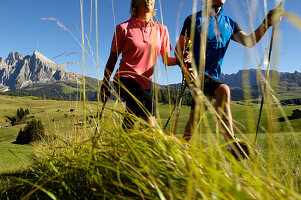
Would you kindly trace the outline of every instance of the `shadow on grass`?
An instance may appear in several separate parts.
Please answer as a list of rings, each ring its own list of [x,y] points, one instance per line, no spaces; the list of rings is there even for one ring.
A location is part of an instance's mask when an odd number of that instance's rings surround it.
[[[292,120],[300,118],[301,117],[290,116],[288,117],[287,118],[288,120]],[[285,117],[282,117],[277,119],[279,122],[282,122],[286,120],[286,119]]]
[[[34,175],[29,171],[22,171],[24,172],[9,173],[5,173],[1,174],[0,182],[1,184],[0,199],[21,199],[21,198],[26,196],[32,189],[32,185],[28,184],[22,184],[20,180],[24,180],[29,179],[34,177]],[[45,199],[51,199],[46,195],[42,193],[44,192],[39,191],[38,190],[38,195],[40,195]],[[27,199],[33,199],[38,198],[40,197],[35,194],[31,196]]]

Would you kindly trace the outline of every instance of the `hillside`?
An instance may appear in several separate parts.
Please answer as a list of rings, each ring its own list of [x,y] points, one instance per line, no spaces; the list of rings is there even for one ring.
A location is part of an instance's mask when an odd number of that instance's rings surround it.
[[[231,99],[236,101],[247,100],[252,100],[256,102],[260,99],[262,94],[261,89],[263,84],[260,81],[260,72],[264,78],[267,71],[262,70],[258,72],[256,69],[252,69],[248,70],[241,70],[236,73],[230,74],[221,74],[220,80],[230,86],[231,90]],[[276,93],[278,99],[282,102],[286,104],[296,104],[300,105],[301,97],[301,73],[296,71],[294,73],[282,72],[271,70],[269,74],[271,86]],[[182,87],[180,83],[178,84],[173,84],[169,85],[169,89],[173,90],[177,90]],[[168,86],[165,85],[160,87],[162,91],[163,90],[167,91]],[[187,89],[187,92],[185,92],[185,97],[189,93]],[[190,102],[190,100],[186,99],[185,102]],[[163,95],[161,91],[161,96]],[[168,92],[163,92],[166,94]],[[192,97],[187,97],[188,98]]]
[[[259,82],[259,73],[261,73],[265,78],[266,71],[264,70],[249,69],[250,70],[240,70],[236,73],[230,74],[221,74],[220,80],[225,83],[229,85],[231,87],[235,87],[252,86],[250,87],[258,86]],[[278,80],[279,82],[279,86],[282,87],[301,87],[301,73],[296,71],[293,73],[284,72],[280,72],[273,70],[269,70],[269,75],[271,80]]]
[[[74,100],[78,99],[82,86],[82,75],[74,72],[71,72],[65,69],[37,51],[34,51],[32,55],[23,56],[23,55],[17,52],[11,52],[6,59],[0,57],[0,92],[13,93],[21,93],[29,95],[47,97],[47,98],[64,99],[70,99]],[[86,90],[88,99],[94,100],[97,99],[97,80],[86,76]]]
[[[67,70],[52,61],[38,51],[34,51],[32,55],[23,56],[23,55],[17,52],[11,52],[6,59],[0,57],[0,92],[18,93],[22,93],[26,95],[40,96],[48,98],[63,99],[69,99],[76,100],[80,98],[80,94],[82,90],[82,75]],[[265,77],[265,71],[258,71],[254,68],[249,70],[241,70],[236,73],[230,74],[222,74],[220,80],[230,86],[232,94],[232,100],[237,100],[256,99],[260,98],[261,90],[259,75],[260,73]],[[296,71],[293,73],[279,72],[271,69],[270,74],[270,78],[273,88],[277,92],[279,100],[299,99],[301,91],[301,73]],[[85,77],[86,82],[85,87],[86,91],[86,95],[89,100],[97,100],[97,87],[100,83],[97,79],[89,77]],[[172,103],[176,98],[176,94],[173,90],[179,90],[181,87],[181,83],[177,84],[163,85],[157,85],[160,89],[159,100],[163,102],[168,101],[166,100],[168,87],[172,92]],[[188,89],[185,94],[187,104],[191,103],[191,96]],[[115,98],[113,95],[111,98]]]
[[[265,77],[266,71],[262,70],[258,72],[256,69],[252,69],[248,70],[241,70],[234,74],[222,74],[220,80],[230,86],[232,94],[232,100],[254,99],[258,98],[261,94],[261,87],[262,83],[260,83],[259,72]],[[280,100],[292,99],[301,98],[300,94],[301,90],[301,73],[296,71],[293,73],[283,72],[279,72],[272,69],[269,74],[271,86],[272,86]]]
[[[56,81],[55,83],[47,84],[36,84],[31,87],[29,87],[12,91],[10,92],[25,93],[35,96],[41,96],[49,98],[62,99],[70,99],[74,100],[79,99],[79,95],[82,88],[82,84],[77,82],[71,81]],[[299,102],[301,97],[300,95],[301,91],[300,80],[301,73],[297,72],[293,73],[278,73],[273,72],[278,75],[276,80],[279,81],[277,87],[273,87],[276,92],[278,98],[283,102],[287,102],[287,100],[292,100],[291,103],[295,102]],[[222,81],[226,83],[230,86],[231,90],[231,96],[232,100],[238,101],[243,100],[258,100],[261,96],[261,88],[255,83],[258,81],[249,81],[254,84],[248,86],[242,87],[242,72],[237,72],[239,73],[228,75],[222,75]],[[86,95],[88,99],[93,101],[97,100],[97,85],[101,83],[101,82],[98,83],[97,79],[86,77]],[[159,97],[159,101],[164,102],[164,101],[168,102],[167,96],[168,86],[166,85],[157,85],[157,88],[160,88]],[[177,84],[170,84],[169,88],[171,92],[171,101],[174,102],[176,98],[177,93],[175,92],[181,88],[181,83]],[[191,102],[191,96],[188,88],[187,87],[184,95],[186,99],[183,99],[183,103],[189,105]],[[256,73],[250,72],[251,76],[250,80],[254,79],[256,77]],[[116,98],[112,95],[112,99]]]

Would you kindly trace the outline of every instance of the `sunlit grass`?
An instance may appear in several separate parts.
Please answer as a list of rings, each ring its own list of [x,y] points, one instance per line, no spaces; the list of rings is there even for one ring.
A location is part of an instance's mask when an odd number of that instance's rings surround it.
[[[181,140],[182,132],[185,123],[179,123],[179,132],[177,136],[164,132],[161,127],[153,128],[146,128],[143,121],[139,120],[136,125],[137,129],[126,133],[120,127],[124,107],[119,103],[109,102],[105,110],[104,117],[99,123],[99,130],[95,135],[96,121],[86,127],[87,136],[81,127],[74,124],[80,116],[80,112],[75,112],[75,117],[63,118],[65,110],[57,105],[62,104],[71,104],[72,102],[63,102],[47,100],[42,101],[48,105],[48,119],[44,117],[45,122],[49,123],[47,132],[57,136],[55,140],[43,141],[37,148],[36,158],[31,165],[30,170],[22,174],[16,179],[13,174],[4,185],[10,186],[2,191],[8,191],[10,198],[14,198],[14,194],[25,197],[28,193],[34,198],[39,197],[52,196],[58,199],[67,197],[76,199],[91,198],[126,199],[157,199],[164,196],[160,199],[206,198],[245,199],[252,198],[265,199],[271,195],[274,199],[289,197],[298,200],[300,191],[300,158],[299,151],[301,143],[301,136],[294,133],[285,132],[272,134],[260,133],[258,140],[259,151],[251,155],[251,159],[238,162],[226,152],[226,145],[221,134],[205,134],[197,135],[195,144],[188,144]],[[160,105],[162,125],[167,120],[169,105]],[[233,112],[239,115],[234,119],[240,120],[240,113],[249,106],[233,105]],[[245,138],[253,148],[254,134],[238,134],[239,138]],[[96,104],[91,101],[91,105],[86,108],[88,113],[95,110]],[[182,111],[183,117],[189,113],[189,107],[184,106]],[[56,114],[59,120],[51,120]],[[294,108],[288,107],[287,114]],[[207,129],[215,124],[211,122],[211,126],[205,126]],[[271,155],[271,140],[273,147],[273,151]],[[63,109],[58,113],[56,108]],[[182,117],[180,121],[187,121]],[[263,120],[263,125],[267,122]]]
[[[14,173],[17,171],[24,170],[22,169],[27,169],[30,163],[31,159],[34,149],[32,146],[26,145],[20,145],[12,144],[5,142],[1,142],[0,151],[1,156],[0,159],[0,174],[5,173]]]
[[[269,137],[260,137],[259,144],[262,150],[252,155],[251,159],[238,162],[226,152],[220,137],[210,143],[203,141],[203,146],[184,145],[185,143],[172,135],[165,134],[159,129],[141,129],[125,133],[108,120],[104,124],[109,128],[94,135],[91,131],[89,140],[84,140],[81,136],[54,142],[49,146],[42,145],[41,151],[32,166],[31,172],[23,178],[27,179],[30,183],[26,183],[22,180],[8,191],[14,190],[19,194],[28,191],[34,197],[43,196],[44,192],[50,196],[60,199],[66,197],[78,199],[87,198],[130,199],[181,199],[185,198],[192,199],[206,198],[239,199],[265,199],[269,197],[276,199],[291,198],[296,199],[300,198],[300,171],[300,157],[298,151],[301,141],[300,137],[292,139],[293,135],[288,133],[284,136],[277,134],[272,137],[277,143],[276,151],[272,153],[275,157],[284,159],[273,159],[273,163],[268,163]],[[44,191],[39,190],[35,191],[36,186],[41,186]],[[210,135],[205,138],[212,138]]]

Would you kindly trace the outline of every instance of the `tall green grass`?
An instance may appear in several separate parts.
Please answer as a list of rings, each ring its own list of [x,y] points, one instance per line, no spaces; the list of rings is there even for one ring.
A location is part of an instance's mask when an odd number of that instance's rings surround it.
[[[1,189],[1,198],[15,199],[19,198],[24,199],[301,199],[301,187],[300,158],[301,136],[294,129],[287,118],[285,122],[290,132],[276,133],[278,124],[272,120],[279,116],[271,106],[277,99],[267,80],[267,97],[265,103],[265,122],[258,140],[258,146],[253,144],[254,134],[243,134],[246,129],[254,133],[258,111],[249,108],[244,114],[247,120],[246,124],[235,124],[235,129],[240,137],[247,142],[251,151],[250,159],[238,161],[226,150],[228,145],[223,139],[219,128],[220,118],[214,110],[212,105],[207,102],[209,109],[204,115],[202,122],[195,132],[191,144],[181,139],[181,135],[172,135],[172,128],[167,131],[162,129],[163,118],[159,117],[156,127],[150,127],[142,120],[132,116],[136,120],[135,129],[125,132],[121,127],[121,121],[124,115],[124,106],[117,101],[106,106],[105,117],[100,120],[95,118],[91,127],[84,123],[83,128],[75,129],[73,125],[62,130],[56,126],[48,133],[56,136],[51,140],[43,141],[35,146],[38,151],[29,169],[24,173],[2,176],[1,181],[7,185]],[[76,103],[75,122],[95,111],[95,105],[99,111],[101,107],[99,101],[96,105],[85,100],[85,82],[83,82],[81,102]],[[88,52],[85,42],[90,44],[89,36],[85,41],[83,26],[83,1],[80,1],[82,18],[82,55],[84,63]],[[285,118],[287,113],[279,106],[277,110]],[[196,101],[207,101],[199,95]],[[85,75],[85,63],[82,70]],[[197,89],[196,94],[202,94]],[[294,15],[294,21],[298,21]]]
[[[253,147],[254,134],[238,135],[249,142],[251,147],[255,149],[252,153],[249,160],[238,162],[226,151],[226,145],[222,136],[217,132],[207,133],[197,134],[192,145],[180,139],[182,135],[174,135],[162,130],[161,126],[149,129],[143,120],[137,119],[136,129],[126,133],[121,129],[119,119],[123,117],[123,111],[119,103],[109,102],[103,118],[98,125],[98,130],[95,134],[96,120],[91,127],[87,127],[85,132],[82,128],[77,129],[73,124],[67,126],[70,130],[59,131],[47,132],[58,136],[53,140],[36,144],[36,152],[35,157],[29,169],[24,173],[9,175],[2,174],[2,198],[21,198],[43,199],[47,198],[58,199],[144,199],[195,199],[205,198],[240,199],[283,199],[287,198],[300,199],[301,183],[299,150],[301,143],[301,135],[287,132],[259,135],[258,144],[260,151]],[[70,118],[65,121],[49,122],[48,127],[59,127],[74,119]],[[96,107],[93,102],[88,102],[87,112],[93,112]],[[168,112],[167,106],[159,106],[161,111]],[[49,111],[49,116],[57,115],[57,111]],[[182,114],[187,116],[188,112],[185,106]],[[162,116],[162,122],[166,122],[167,116]],[[179,124],[179,130],[183,130],[183,125]],[[55,101],[45,101],[47,105]],[[241,113],[234,108],[235,113]]]
[[[286,136],[280,135],[274,135],[275,147],[271,155],[269,146],[271,138],[265,137],[260,137],[260,145],[263,151],[253,152],[250,160],[244,160],[238,163],[225,149],[220,137],[217,142],[209,135],[206,141],[203,137],[197,139],[201,142],[196,145],[187,144],[173,135],[166,134],[160,129],[143,129],[125,132],[109,120],[105,120],[103,126],[110,127],[95,134],[91,131],[89,140],[77,136],[59,141],[54,141],[49,144],[43,144],[29,172],[22,177],[13,179],[17,182],[6,191],[12,199],[17,195],[26,199],[27,197],[36,198],[69,199],[216,199],[300,199],[300,156],[297,150],[300,148],[301,138],[294,138],[288,132]],[[210,144],[208,138],[212,139]]]

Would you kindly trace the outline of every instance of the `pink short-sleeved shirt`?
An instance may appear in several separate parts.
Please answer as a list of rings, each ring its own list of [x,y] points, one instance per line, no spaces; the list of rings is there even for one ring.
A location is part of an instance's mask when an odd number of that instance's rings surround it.
[[[114,78],[118,77],[128,77],[134,79],[142,88],[147,89],[151,89],[151,82],[155,64],[160,53],[163,57],[164,52],[170,52],[171,46],[169,38],[169,34],[166,26],[153,22],[146,23],[132,16],[129,20],[121,24],[117,25],[115,34],[114,35],[111,47],[111,51],[122,55],[119,68],[116,73]]]

